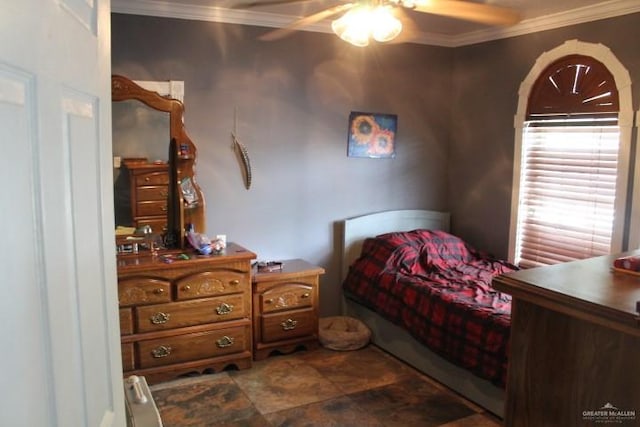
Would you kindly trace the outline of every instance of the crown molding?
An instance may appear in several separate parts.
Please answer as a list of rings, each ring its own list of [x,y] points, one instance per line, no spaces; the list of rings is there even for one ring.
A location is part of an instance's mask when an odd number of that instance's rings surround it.
[[[276,28],[282,28],[290,23],[297,17],[286,15],[245,10],[221,8],[212,6],[191,5],[158,0],[112,0],[112,13],[119,13],[149,16],[184,19],[257,26]],[[319,24],[304,27],[306,31],[319,31]]]
[[[640,2],[636,0],[612,0],[607,2],[532,19],[528,19],[508,28],[492,28],[454,36],[425,32],[412,39],[412,43],[450,47],[458,47],[507,38],[584,23],[640,12]],[[118,13],[215,22],[277,28],[284,27],[299,17],[288,15],[206,6],[181,4],[162,0],[111,0],[112,13]],[[298,30],[315,32],[332,33],[329,24],[320,22]]]
[[[506,28],[495,28],[467,33],[457,36],[451,37],[451,47],[457,47],[529,34],[579,24],[635,13],[640,12],[640,3],[636,0],[613,0],[596,5],[587,6],[559,13],[547,15],[542,17],[524,20],[516,25]]]

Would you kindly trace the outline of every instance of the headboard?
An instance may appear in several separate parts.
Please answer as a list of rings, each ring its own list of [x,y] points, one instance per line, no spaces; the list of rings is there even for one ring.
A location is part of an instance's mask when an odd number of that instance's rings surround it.
[[[363,242],[366,238],[394,231],[410,231],[416,229],[427,229],[449,231],[450,225],[450,213],[422,210],[397,210],[374,213],[346,219],[342,223],[342,250],[341,281],[346,277],[349,267],[360,254]]]

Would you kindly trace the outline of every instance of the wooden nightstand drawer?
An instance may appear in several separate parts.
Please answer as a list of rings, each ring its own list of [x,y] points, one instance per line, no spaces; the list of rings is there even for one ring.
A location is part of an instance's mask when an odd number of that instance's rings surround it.
[[[286,309],[310,307],[314,305],[314,294],[312,286],[295,283],[283,284],[273,288],[260,294],[260,305],[263,313],[268,313]]]
[[[138,201],[136,205],[136,216],[150,216],[167,215],[167,200],[161,200],[159,201]]]
[[[144,173],[136,175],[135,180],[135,186],[139,187],[141,186],[164,185],[168,185],[169,181],[169,177],[167,171],[161,171],[157,172]]]
[[[317,330],[318,320],[312,308],[306,310],[299,310],[289,311],[279,314],[275,314],[263,316],[261,320],[262,336],[262,341],[267,342],[279,341],[302,336],[317,334]]]
[[[137,188],[137,201],[166,201],[168,196],[168,186],[145,186]]]
[[[133,370],[135,366],[134,353],[134,347],[132,343],[127,343],[125,344],[121,344],[122,363],[123,367],[123,371]]]
[[[121,335],[128,335],[133,333],[133,316],[131,308],[120,308],[119,311],[120,329]]]
[[[165,304],[152,305],[136,308],[136,332],[146,332],[169,329],[225,321],[242,318],[249,318],[249,302],[245,294],[234,294],[217,297]]]
[[[120,306],[140,305],[169,302],[171,298],[170,291],[170,281],[144,277],[135,277],[126,279],[120,280],[118,284],[118,297]]]
[[[177,299],[180,300],[227,294],[231,293],[242,292],[249,289],[249,280],[248,275],[240,272],[229,270],[223,270],[219,270],[189,275],[176,281]]]
[[[223,329],[175,336],[152,340],[140,341],[136,343],[140,361],[140,368],[147,368],[201,359],[212,358],[218,356],[246,351],[250,348],[250,329],[248,325],[233,328]]]

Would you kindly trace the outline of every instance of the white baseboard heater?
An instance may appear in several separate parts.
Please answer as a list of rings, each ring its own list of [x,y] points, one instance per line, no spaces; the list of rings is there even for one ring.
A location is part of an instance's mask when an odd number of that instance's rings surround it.
[[[125,404],[127,416],[127,427],[161,427],[163,426],[159,411],[156,406],[145,378],[140,376],[133,375],[124,380],[125,398]]]

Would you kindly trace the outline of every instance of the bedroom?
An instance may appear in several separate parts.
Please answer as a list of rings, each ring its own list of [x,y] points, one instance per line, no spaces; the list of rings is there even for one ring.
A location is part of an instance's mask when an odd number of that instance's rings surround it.
[[[249,27],[158,18],[113,15],[114,55],[119,34],[129,38],[118,43],[132,46],[131,52],[113,60],[113,70],[136,78],[185,80],[186,124],[203,157],[199,170],[208,201],[208,228],[212,233],[222,233],[260,253],[263,258],[302,257],[326,268],[320,305],[324,315],[338,312],[339,272],[334,223],[340,219],[367,212],[401,208],[426,208],[452,211],[454,230],[476,245],[499,255],[506,255],[512,167],[513,122],[518,86],[539,54],[573,38],[603,44],[613,50],[635,80],[640,66],[633,40],[638,39],[638,13],[543,32],[456,48],[417,45],[372,49],[370,53],[346,47],[327,34],[300,33],[279,47],[263,45],[254,40],[261,30]],[[347,116],[353,109],[399,114],[398,154],[394,160],[351,159],[346,156]],[[228,139],[235,108],[238,112],[238,135],[249,148],[256,175],[253,188],[246,192]],[[189,68],[160,58],[180,58],[188,51]],[[637,108],[638,86],[632,85],[634,108]],[[11,241],[24,241],[22,233],[10,233]],[[193,36],[200,42],[184,43],[183,35]],[[262,52],[278,58],[274,66]],[[196,64],[211,60],[211,70]],[[293,49],[301,43],[310,49]],[[214,81],[225,81],[224,87],[218,87]],[[485,96],[491,101],[491,108],[486,108]],[[34,367],[49,366],[46,360]],[[213,61],[225,67],[215,69]],[[367,68],[367,75],[356,70]]]
[[[639,62],[630,43],[639,14],[634,14],[456,48],[428,45],[371,45],[365,49],[353,48],[330,34],[299,32],[276,42],[257,41],[265,28],[114,13],[112,17],[113,39],[112,71],[142,80],[176,79],[185,81],[185,122],[200,151],[198,173],[208,199],[221,206],[233,206],[235,215],[225,215],[225,209],[208,209],[208,226],[213,233],[223,232],[257,252],[262,259],[304,258],[326,269],[321,279],[320,310],[323,316],[339,314],[341,297],[337,221],[360,214],[397,209],[425,208],[451,211],[451,230],[476,246],[502,257],[507,257],[514,139],[513,121],[518,102],[518,88],[539,56],[571,39],[602,44],[611,49],[633,76]],[[359,159],[346,156],[347,119],[351,110],[398,114],[397,152],[395,159]],[[228,138],[235,125],[239,139],[248,147],[255,175],[251,190],[245,190]],[[611,27],[628,27],[630,31],[610,32]],[[638,89],[632,86],[635,101]]]
[[[224,232],[265,259],[304,258],[326,269],[321,279],[320,308],[322,316],[338,314],[341,292],[337,221],[354,215],[400,208],[424,208],[451,211],[451,229],[477,247],[507,257],[513,164],[513,120],[518,102],[518,88],[539,56],[571,39],[601,44],[611,49],[633,77],[638,61],[629,42],[639,30],[633,29],[639,14],[629,15],[456,48],[428,45],[370,46],[363,50],[348,45],[330,34],[299,32],[271,44],[256,40],[266,29],[211,22],[199,22],[115,13],[112,17],[113,41],[112,71],[142,80],[170,79],[185,80],[185,122],[200,151],[199,177],[211,203],[235,207],[233,217],[216,208],[208,210],[208,225],[212,233]],[[398,114],[398,145],[395,159],[362,159],[346,157],[347,120],[351,110]],[[249,149],[255,178],[250,190],[245,190],[228,137],[236,125],[238,136]]]
[[[540,55],[573,39],[608,46],[631,74],[634,110],[639,96],[635,77],[640,71],[640,60],[633,42],[640,34],[638,27],[639,13],[456,48],[415,44],[375,45],[359,50],[330,34],[299,32],[276,42],[263,42],[256,39],[267,30],[259,27],[113,13],[112,18],[112,71],[138,80],[183,80],[185,84],[185,123],[190,136],[199,148],[198,178],[207,199],[207,232],[225,235],[253,250],[263,259],[302,258],[325,268],[320,303],[323,316],[339,313],[340,281],[335,222],[348,217],[386,210],[422,208],[452,212],[452,231],[476,246],[501,257],[507,257],[513,168],[514,120],[520,84]],[[393,159],[369,159],[346,157],[348,118],[351,111],[398,114],[397,156]],[[248,148],[254,175],[251,188],[246,190],[231,146],[230,133],[236,125],[238,137]]]

